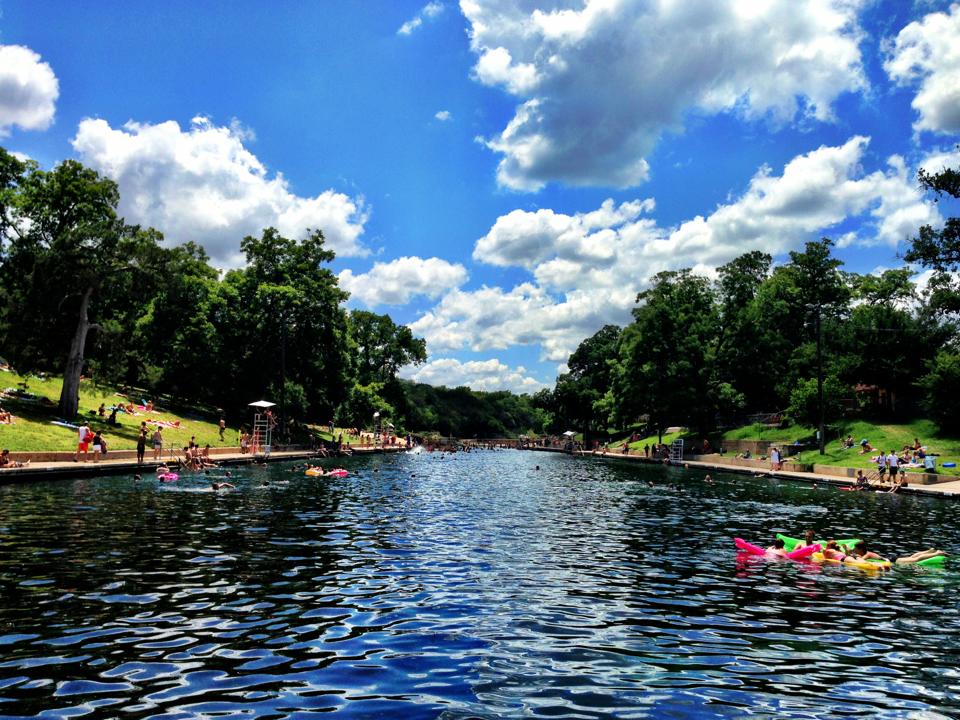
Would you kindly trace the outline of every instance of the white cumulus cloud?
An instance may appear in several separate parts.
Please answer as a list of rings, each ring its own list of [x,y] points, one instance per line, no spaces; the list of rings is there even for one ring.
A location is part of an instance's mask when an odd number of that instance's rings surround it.
[[[453,264],[438,258],[402,257],[387,263],[377,262],[369,272],[356,274],[347,268],[338,275],[340,286],[349,292],[353,298],[370,307],[381,305],[399,305],[407,303],[412,297],[419,295],[435,298],[447,291],[463,284],[468,276],[466,269],[460,264]]]
[[[415,16],[401,25],[397,32],[400,35],[409,35],[422,26],[425,20],[433,19],[444,11],[444,5],[440,1],[434,0],[425,5]]]
[[[435,113],[434,118],[442,122],[446,122],[452,120],[452,115],[450,111],[446,110],[442,110]]]
[[[368,215],[363,200],[329,189],[311,198],[294,194],[282,174],[271,175],[263,164],[243,145],[250,133],[235,123],[227,127],[216,126],[205,118],[197,117],[186,130],[173,121],[156,124],[128,123],[121,128],[112,128],[104,119],[83,119],[72,144],[84,163],[113,178],[119,184],[121,195],[120,211],[127,220],[157,228],[173,243],[192,240],[202,244],[215,262],[231,267],[243,264],[238,243],[245,235],[258,235],[265,227],[276,227],[285,237],[301,238],[309,228],[323,231],[328,246],[340,256],[362,256],[370,253],[359,241]]]
[[[463,362],[450,358],[440,358],[417,367],[406,367],[401,370],[401,376],[416,382],[451,387],[466,386],[478,391],[494,391],[505,390],[520,394],[532,394],[546,387],[546,384],[528,375],[526,369],[521,366],[513,368],[496,359]]]
[[[855,136],[841,146],[824,146],[790,160],[779,175],[767,167],[760,168],[740,197],[674,227],[662,227],[645,214],[653,210],[653,200],[637,200],[616,205],[610,199],[591,212],[568,215],[545,209],[534,211],[515,210],[498,218],[488,233],[476,242],[473,259],[496,265],[523,267],[535,279],[508,289],[453,290],[410,326],[416,334],[426,338],[431,351],[467,348],[478,352],[520,345],[540,345],[541,359],[563,363],[582,340],[606,324],[628,324],[637,293],[648,287],[649,278],[661,271],[689,267],[705,275],[743,253],[757,248],[777,257],[827,233],[841,244],[882,245],[894,248],[914,234],[920,224],[937,225],[941,220],[936,208],[925,200],[903,158],[891,155],[884,169],[865,173],[862,165],[869,138]],[[861,221],[858,234],[831,232],[851,217]],[[950,160],[947,154],[927,160],[932,163]]]
[[[34,51],[26,47],[15,45],[0,45],[0,137],[7,136],[14,125],[26,130],[45,130],[53,121],[56,103],[59,95],[59,82],[51,67]]]
[[[960,131],[960,5],[953,4],[948,12],[930,13],[920,20],[912,22],[902,29],[894,40],[884,67],[891,79],[903,85],[920,84],[912,105],[919,115],[914,124],[914,129],[948,133]]]
[[[500,184],[517,190],[536,190],[551,180],[574,185],[634,186],[647,179],[647,156],[663,131],[680,129],[684,112],[735,112],[753,120],[769,116],[774,122],[787,122],[799,116],[824,121],[832,119],[832,102],[842,93],[864,90],[867,84],[861,61],[858,10],[865,0],[767,0],[759,3],[730,0],[685,0],[681,2],[627,2],[623,0],[550,1],[461,0],[460,7],[468,22],[472,49],[477,57],[473,75],[481,83],[501,87],[521,100],[513,117],[499,135],[486,139],[487,146],[503,156],[497,170]]]

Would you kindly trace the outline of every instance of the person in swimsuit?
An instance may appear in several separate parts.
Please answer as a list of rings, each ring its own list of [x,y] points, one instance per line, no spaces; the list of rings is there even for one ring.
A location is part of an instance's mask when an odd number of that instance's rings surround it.
[[[889,562],[887,559],[874,552],[868,550],[867,545],[864,541],[859,541],[854,547],[852,553],[857,559],[864,560],[875,560]]]
[[[785,544],[783,540],[777,537],[774,542],[773,546],[767,548],[766,551],[771,554],[783,557],[787,557],[787,553],[785,549]]]
[[[898,558],[894,561],[898,564],[914,564],[930,558],[948,555],[944,552],[932,548],[928,550],[919,551],[910,555]]]
[[[833,540],[829,540],[822,552],[825,559],[832,560],[840,562],[844,562],[846,558],[846,554],[841,550],[839,545]]]

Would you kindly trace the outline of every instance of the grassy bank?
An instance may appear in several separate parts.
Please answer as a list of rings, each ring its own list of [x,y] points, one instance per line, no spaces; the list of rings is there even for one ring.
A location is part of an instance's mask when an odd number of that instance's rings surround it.
[[[778,427],[772,428],[762,425],[751,424],[726,431],[722,436],[723,441],[739,440],[773,442],[786,446],[799,442],[802,449],[794,455],[802,462],[872,470],[874,466],[870,459],[880,451],[899,450],[919,439],[929,452],[937,455],[937,471],[942,474],[960,476],[958,468],[943,468],[943,463],[960,462],[960,438],[941,434],[934,423],[927,419],[898,424],[883,424],[864,421],[853,421],[840,426],[829,433],[824,456],[819,455],[816,445],[816,433],[814,428],[800,426]],[[686,431],[664,434],[663,442],[668,444],[676,439],[684,439],[697,444],[702,439],[696,434]],[[653,445],[658,441],[655,435],[642,438],[628,445],[632,452],[642,452],[645,445]],[[875,450],[861,455],[859,444],[862,439],[867,439]],[[844,449],[840,441],[848,435],[853,436],[855,447],[851,449]],[[610,450],[619,450],[629,435],[610,442]],[[699,445],[695,444],[691,450],[699,449]]]
[[[147,413],[139,409],[135,415],[117,413],[117,425],[107,425],[106,418],[99,418],[96,411],[102,403],[108,408],[119,402],[139,404],[141,398],[126,398],[111,388],[94,386],[88,381],[82,381],[80,389],[80,413],[71,423],[88,422],[93,431],[101,430],[111,450],[135,449],[141,422],[146,421],[152,432],[157,421],[173,424],[179,423],[179,428],[163,427],[165,446],[183,447],[195,435],[197,444],[217,447],[238,445],[238,428],[228,428],[223,441],[219,439],[218,418],[173,412],[165,409]],[[62,386],[62,378],[52,378],[42,380],[34,377],[26,378],[7,372],[0,372],[0,390],[24,390],[20,384],[26,382],[26,397],[10,396],[0,398],[0,406],[13,413],[16,419],[13,425],[0,424],[0,447],[9,449],[14,452],[71,451],[76,449],[77,430],[52,423],[60,420],[57,408]]]

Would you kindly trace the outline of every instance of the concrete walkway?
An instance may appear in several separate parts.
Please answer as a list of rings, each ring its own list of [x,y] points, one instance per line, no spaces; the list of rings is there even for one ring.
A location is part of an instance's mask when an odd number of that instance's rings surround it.
[[[724,461],[733,459],[715,455],[706,457],[711,459],[684,460],[683,465],[688,468],[695,468],[707,471],[733,473],[752,476],[760,476],[794,480],[811,484],[829,484],[839,486],[852,486],[855,482],[853,478],[819,472],[788,470],[775,471],[769,470],[769,464],[748,467]],[[943,481],[944,476],[935,484],[917,485],[920,475],[907,473],[908,486],[898,490],[898,494],[922,495],[949,498],[960,498],[960,478]],[[664,461],[636,455],[611,452],[605,454],[585,451],[580,451],[575,454],[582,458],[618,462],[662,465]],[[568,453],[564,449],[532,447],[532,450],[551,452]],[[837,473],[847,469],[838,467]]]
[[[72,460],[48,460],[33,462],[22,468],[0,468],[0,483],[23,482],[64,478],[91,477],[139,473],[151,475],[160,464],[172,462],[166,458],[161,461],[152,460],[150,451],[143,464],[136,464],[135,451],[130,459],[130,451],[117,451],[114,458],[98,461],[76,462]],[[271,452],[267,457],[223,449],[218,449],[210,455],[219,465],[230,466],[249,464],[255,461],[277,462],[308,459],[317,464],[334,466],[348,456],[332,456],[325,458],[308,449],[296,449]],[[403,452],[403,447],[352,448],[354,456]]]

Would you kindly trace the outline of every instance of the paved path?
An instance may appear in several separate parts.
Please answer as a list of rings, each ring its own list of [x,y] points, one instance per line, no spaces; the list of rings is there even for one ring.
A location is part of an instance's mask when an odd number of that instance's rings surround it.
[[[96,462],[53,461],[41,462],[32,462],[24,468],[0,469],[0,483],[24,482],[36,480],[75,477],[90,477],[110,475],[141,473],[153,473],[161,463],[150,459],[139,465],[134,460],[126,459],[108,460]],[[266,459],[269,463],[287,460],[310,460],[314,463],[333,466],[342,461],[342,457],[333,456],[326,458],[318,456],[311,450],[273,451]],[[262,456],[253,456],[249,454],[220,452],[213,456],[213,460],[219,464],[231,466],[251,463],[255,460],[264,460]],[[389,448],[353,448],[354,455],[402,452],[403,447]]]
[[[855,479],[811,472],[783,471],[772,471],[757,467],[746,467],[723,463],[719,458],[713,461],[692,460],[684,461],[684,465],[690,468],[698,468],[708,471],[734,473],[755,476],[764,476],[795,480],[807,483],[830,484],[840,486],[852,486]],[[960,498],[960,477],[955,480],[929,485],[909,485],[897,493],[922,495],[949,498]],[[630,462],[648,464],[662,464],[662,461],[636,455],[610,452],[606,454],[581,451],[576,454],[584,458],[620,462]],[[557,448],[535,448],[530,449],[541,451],[566,453],[567,451]],[[906,481],[911,482],[909,473]]]

